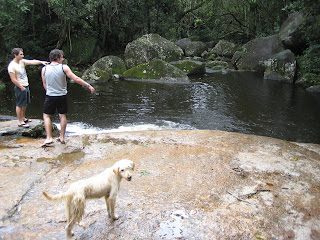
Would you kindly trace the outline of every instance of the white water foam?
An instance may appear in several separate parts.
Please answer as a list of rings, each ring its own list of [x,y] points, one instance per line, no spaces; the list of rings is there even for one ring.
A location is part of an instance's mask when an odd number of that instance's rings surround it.
[[[106,129],[95,127],[91,125],[85,123],[79,122],[68,123],[66,131],[66,135],[68,136],[72,136],[103,133],[120,132],[136,131],[159,130],[195,130],[196,128],[186,124],[181,124],[169,121],[159,121],[158,123],[152,124],[138,123],[132,124],[128,124],[112,129]],[[55,123],[60,131],[61,128],[59,123]]]

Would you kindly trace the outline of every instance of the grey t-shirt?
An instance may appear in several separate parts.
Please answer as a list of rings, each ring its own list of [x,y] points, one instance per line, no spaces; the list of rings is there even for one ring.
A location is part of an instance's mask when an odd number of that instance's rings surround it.
[[[49,64],[45,66],[45,69],[44,76],[46,80],[46,84],[47,88],[46,93],[47,96],[63,96],[67,94],[67,87],[66,76],[63,70],[63,64],[59,64],[51,65],[53,64]]]

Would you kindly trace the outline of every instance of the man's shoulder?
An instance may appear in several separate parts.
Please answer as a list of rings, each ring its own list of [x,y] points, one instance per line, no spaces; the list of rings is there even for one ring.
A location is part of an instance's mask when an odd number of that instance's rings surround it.
[[[17,63],[12,60],[12,62],[11,60],[7,67],[7,68],[9,72],[14,72],[15,70],[15,66],[16,68]]]
[[[71,70],[69,66],[66,64],[62,64],[63,70],[66,71],[66,70],[69,71]]]

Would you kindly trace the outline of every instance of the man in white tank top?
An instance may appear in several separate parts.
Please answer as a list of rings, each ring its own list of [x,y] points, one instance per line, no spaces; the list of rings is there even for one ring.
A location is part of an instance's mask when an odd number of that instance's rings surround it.
[[[52,128],[51,115],[55,114],[55,111],[58,110],[60,120],[61,132],[59,137],[57,141],[63,144],[65,143],[65,135],[67,123],[66,113],[68,112],[67,91],[67,87],[66,76],[73,80],[77,83],[88,88],[92,94],[96,91],[91,85],[87,83],[79,77],[74,74],[68,66],[62,63],[64,59],[63,56],[63,50],[55,49],[50,52],[49,56],[51,63],[44,67],[43,68],[41,73],[43,84],[43,86],[46,91],[46,98],[44,104],[44,109],[43,116],[46,133],[46,139],[42,146],[45,147],[53,143],[52,132]]]
[[[22,48],[14,48],[12,50],[13,60],[9,64],[7,69],[11,80],[15,86],[14,90],[16,98],[16,112],[18,120],[18,126],[20,127],[29,128],[28,122],[32,121],[28,119],[25,116],[27,104],[30,103],[30,96],[29,83],[26,71],[25,66],[30,65],[37,65],[41,64],[45,65],[49,63],[49,62],[37,60],[32,60],[24,59],[24,54]]]

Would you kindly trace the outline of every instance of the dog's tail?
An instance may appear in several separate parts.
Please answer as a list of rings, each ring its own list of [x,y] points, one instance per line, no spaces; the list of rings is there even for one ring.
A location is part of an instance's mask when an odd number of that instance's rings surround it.
[[[62,193],[55,195],[51,195],[45,192],[43,192],[43,194],[48,200],[52,201],[59,200],[63,200],[67,198],[68,196],[68,194],[66,193]]]

